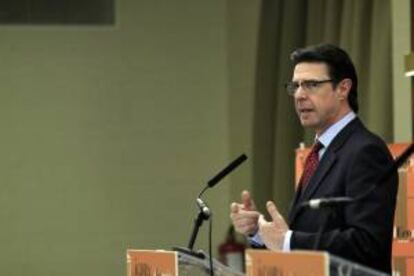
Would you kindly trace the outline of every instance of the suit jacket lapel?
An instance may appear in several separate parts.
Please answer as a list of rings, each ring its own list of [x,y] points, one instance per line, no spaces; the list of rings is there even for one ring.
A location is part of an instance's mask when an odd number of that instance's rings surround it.
[[[294,197],[294,198],[290,206],[288,214],[288,221],[291,222],[293,221],[296,214],[299,210],[297,203],[302,193],[302,188],[300,187],[299,186],[295,192]]]
[[[327,152],[324,155],[323,162],[320,163],[315,173],[311,178],[309,182],[304,189],[300,188],[296,191],[293,203],[290,210],[288,217],[289,222],[292,224],[294,220],[303,208],[301,207],[301,203],[307,200],[311,199],[312,195],[316,192],[322,181],[324,177],[335,163],[336,159],[335,153],[330,156],[326,156]]]

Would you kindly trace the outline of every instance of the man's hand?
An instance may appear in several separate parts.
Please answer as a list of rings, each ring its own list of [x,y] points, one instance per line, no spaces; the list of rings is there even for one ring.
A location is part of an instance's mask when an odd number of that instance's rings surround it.
[[[240,233],[244,235],[252,235],[256,233],[258,229],[258,220],[260,213],[256,211],[256,206],[248,191],[243,191],[241,197],[243,203],[237,203],[233,202],[230,207],[230,217],[233,223],[235,230]]]
[[[258,222],[259,234],[262,240],[268,249],[273,250],[280,250],[283,248],[284,236],[288,230],[288,226],[284,219],[278,211],[274,203],[269,200],[266,205],[269,214],[270,214],[272,221],[266,221],[263,215],[260,215]]]

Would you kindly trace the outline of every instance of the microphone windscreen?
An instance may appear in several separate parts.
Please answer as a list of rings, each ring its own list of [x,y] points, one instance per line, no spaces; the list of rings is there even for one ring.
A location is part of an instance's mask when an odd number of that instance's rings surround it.
[[[207,183],[210,188],[214,186],[223,178],[237,167],[246,160],[247,160],[247,156],[244,154],[243,154],[240,156],[232,162],[225,168],[214,177],[210,180]]]

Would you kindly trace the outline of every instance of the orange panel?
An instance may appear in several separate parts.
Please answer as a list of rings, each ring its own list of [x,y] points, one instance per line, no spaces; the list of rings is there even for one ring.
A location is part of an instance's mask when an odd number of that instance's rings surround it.
[[[301,176],[303,171],[304,165],[306,158],[310,151],[310,149],[308,148],[300,148],[296,150],[295,169],[295,188],[299,182]]]
[[[398,157],[406,148],[412,144],[408,143],[397,143],[395,144],[388,144],[388,147],[390,151],[394,158]],[[412,159],[414,160],[412,156],[410,159]]]
[[[407,258],[406,261],[406,268],[407,274],[405,275],[409,276],[413,276],[414,274],[414,258]]]
[[[414,257],[414,242],[394,241],[392,247],[394,257]]]

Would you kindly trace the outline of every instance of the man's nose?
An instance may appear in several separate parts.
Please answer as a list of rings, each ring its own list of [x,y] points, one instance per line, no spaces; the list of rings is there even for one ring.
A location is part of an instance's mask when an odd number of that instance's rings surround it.
[[[305,98],[307,95],[306,91],[305,91],[301,85],[297,88],[297,89],[294,94],[294,98],[297,99]]]

